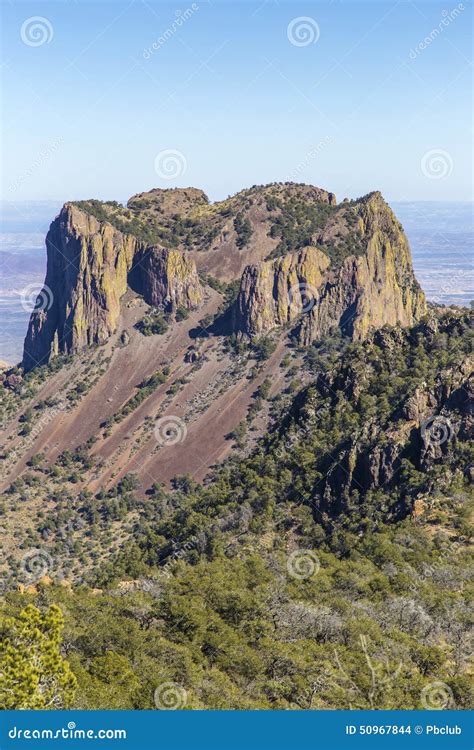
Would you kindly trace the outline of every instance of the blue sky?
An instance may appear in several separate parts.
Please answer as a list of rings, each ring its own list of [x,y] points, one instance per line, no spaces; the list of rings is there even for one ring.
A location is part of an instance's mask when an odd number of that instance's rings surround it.
[[[2,46],[2,95],[4,112],[2,198],[8,200],[62,200],[94,197],[123,200],[134,193],[156,187],[195,186],[203,188],[212,199],[220,199],[250,185],[288,179],[319,185],[335,192],[339,200],[380,189],[388,200],[472,200],[472,171],[470,153],[472,115],[471,60],[472,6],[467,2],[312,2],[231,2],[198,0],[170,3],[139,0],[120,2],[49,1],[9,2],[2,4],[4,36]],[[161,165],[171,149],[171,179],[165,179]],[[30,18],[39,16],[39,30],[32,30]]]

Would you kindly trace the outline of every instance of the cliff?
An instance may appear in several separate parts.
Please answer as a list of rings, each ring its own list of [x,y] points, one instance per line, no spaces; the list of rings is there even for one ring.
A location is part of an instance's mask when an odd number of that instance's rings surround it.
[[[323,252],[313,247],[307,247],[299,252],[272,261],[262,262],[254,266],[248,266],[243,273],[240,289],[234,313],[234,328],[251,336],[261,334],[277,326],[282,326],[293,322],[313,304],[313,299],[320,289],[325,273],[330,265],[330,260]]]
[[[371,330],[387,325],[411,326],[426,312],[425,298],[414,276],[408,242],[399,223],[379,193],[374,193],[353,204],[343,205],[332,215],[325,228],[315,239],[317,247],[307,247],[295,255],[286,256],[283,260],[267,261],[245,269],[235,310],[234,323],[236,332],[248,336],[266,332],[278,326],[301,319],[296,332],[302,345],[323,338],[334,327],[340,328],[344,333],[357,340],[365,339]]]
[[[183,258],[180,252],[158,247],[148,247],[132,234],[120,231],[107,221],[99,221],[96,217],[72,204],[65,204],[59,215],[52,223],[46,238],[47,258],[47,270],[43,290],[39,296],[40,303],[31,316],[24,347],[23,366],[26,372],[38,365],[45,364],[58,353],[75,353],[91,345],[104,343],[116,329],[120,314],[120,301],[127,289],[130,276],[138,277],[142,293],[146,301],[154,305],[162,304],[169,311],[179,306],[190,308],[198,304],[201,298],[200,286],[194,263]]]
[[[148,304],[155,306],[162,306],[167,312],[175,312],[179,307],[190,308],[197,307],[202,300],[202,292],[195,264],[180,251],[163,248],[152,247],[139,252],[135,258],[129,277],[130,282],[133,275],[139,275],[138,290]]]
[[[253,187],[219,203],[210,204],[204,192],[194,189],[155,190],[132,197],[125,208],[116,202],[103,203],[93,200],[65,205],[47,234],[47,274],[37,310],[32,314],[24,348],[23,367],[27,371],[60,353],[73,353],[106,341],[117,328],[121,312],[121,300],[129,286],[148,303],[171,314],[179,308],[194,309],[204,300],[197,270],[228,283],[240,280],[240,290],[231,315],[233,333],[250,338],[280,327],[291,326],[302,345],[325,337],[335,326],[354,339],[365,339],[371,330],[387,325],[411,326],[427,311],[424,296],[413,274],[409,247],[402,228],[379,192],[354,201],[337,204],[334,194],[309,186],[286,183]]]

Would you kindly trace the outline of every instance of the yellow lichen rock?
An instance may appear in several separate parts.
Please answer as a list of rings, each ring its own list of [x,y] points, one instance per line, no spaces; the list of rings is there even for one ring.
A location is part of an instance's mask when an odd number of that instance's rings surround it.
[[[306,247],[297,253],[287,255],[272,261],[265,261],[246,268],[243,275],[235,313],[235,325],[238,330],[252,336],[295,321],[308,306],[317,294],[330,263],[329,258],[315,247]]]
[[[411,326],[426,313],[426,300],[414,276],[409,246],[401,226],[381,195],[376,192],[359,201],[350,209],[355,220],[354,253],[332,263],[327,255],[317,247],[308,247],[279,259],[260,263],[245,269],[234,314],[234,328],[240,334],[254,336],[298,320],[298,335],[301,343],[308,344],[325,336],[335,327],[355,339],[364,340],[373,329],[388,325]],[[343,224],[347,207],[342,206],[340,215],[334,214],[330,225],[320,239],[322,245],[342,232],[348,237],[348,227]]]
[[[46,239],[48,261],[44,289],[47,306],[32,313],[24,349],[23,365],[26,371],[46,362],[59,353],[75,353],[91,345],[104,343],[117,328],[121,311],[121,300],[128,287],[130,273],[139,257],[147,268],[144,290],[145,299],[155,305],[170,299],[170,310],[180,305],[187,308],[196,307],[203,297],[194,262],[187,259],[180,251],[154,247],[148,248],[131,234],[123,233],[106,221],[101,221],[73,204],[65,204],[56,220],[52,223]],[[153,274],[160,274],[163,278],[153,279]],[[147,267],[147,257],[153,260]]]

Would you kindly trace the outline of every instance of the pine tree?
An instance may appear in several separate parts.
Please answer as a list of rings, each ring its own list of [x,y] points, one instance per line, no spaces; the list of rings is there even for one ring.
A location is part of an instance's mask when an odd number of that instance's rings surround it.
[[[0,709],[63,709],[71,706],[76,686],[76,679],[71,670],[68,663],[61,655],[61,639],[64,623],[62,612],[57,605],[51,605],[44,614],[30,603],[17,617],[2,617],[0,621],[2,636],[0,650]]]

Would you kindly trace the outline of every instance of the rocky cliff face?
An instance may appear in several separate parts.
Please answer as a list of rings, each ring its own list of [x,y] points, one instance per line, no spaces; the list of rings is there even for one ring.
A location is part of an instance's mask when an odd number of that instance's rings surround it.
[[[323,281],[324,275],[330,265],[329,257],[315,247],[306,247],[299,252],[274,260],[247,267],[244,272],[234,313],[234,326],[236,330],[251,336],[263,333],[277,326],[282,326],[296,321],[313,303],[314,296],[318,293]]]
[[[144,297],[146,302],[171,313],[180,307],[195,308],[201,303],[203,294],[195,264],[207,274],[230,281],[241,279],[239,296],[232,310],[233,331],[248,338],[290,324],[302,345],[323,338],[335,326],[354,339],[365,339],[371,330],[387,325],[411,326],[425,313],[425,299],[414,277],[408,244],[401,226],[379,193],[338,205],[334,195],[313,187],[286,183],[252,188],[217,204],[210,204],[204,192],[193,189],[156,190],[133,197],[125,208],[114,202],[85,201],[79,204],[66,204],[51,227],[46,240],[48,261],[44,292],[37,310],[32,314],[25,344],[23,364],[26,371],[60,353],[73,353],[91,345],[104,343],[117,327],[121,311],[121,299],[129,286]]]
[[[190,308],[197,307],[202,300],[202,290],[194,262],[188,259],[181,251],[155,247],[151,247],[138,253],[134,261],[131,275],[137,274],[139,278],[139,290],[148,304],[162,307],[169,312],[176,311],[179,307]]]
[[[365,339],[371,330],[387,325],[412,326],[426,311],[425,297],[414,277],[409,247],[401,226],[379,193],[374,193],[356,204],[355,211],[351,205],[351,215],[357,217],[356,230],[353,234],[354,252],[351,252],[351,236],[348,231],[346,214],[348,209],[343,205],[317,239],[318,247],[306,247],[296,255],[291,255],[277,261],[269,261],[247,267],[243,276],[234,319],[235,330],[241,334],[251,336],[293,321],[302,316],[297,335],[301,343],[308,344],[325,336],[334,327],[338,327],[346,334],[357,340]],[[343,237],[346,257],[341,259],[335,237]],[[331,262],[330,256],[332,250],[338,262]]]
[[[156,247],[148,248],[131,234],[122,232],[106,221],[101,221],[72,204],[66,204],[51,225],[46,239],[47,255],[47,271],[43,290],[40,294],[36,310],[32,313],[24,347],[23,366],[26,372],[38,365],[46,364],[52,357],[60,353],[75,353],[88,346],[104,343],[116,329],[120,314],[120,301],[128,287],[129,274],[138,275],[145,299],[152,305],[163,304],[166,309],[172,310],[179,306],[192,307],[198,304],[201,298],[200,286],[194,264],[182,257],[181,253]]]
[[[371,330],[387,325],[408,327],[418,321],[426,312],[425,297],[414,276],[408,243],[401,226],[379,193],[373,193],[358,206],[358,242],[363,244],[365,252],[359,255],[349,255],[343,262],[340,268],[332,269],[327,278],[325,286],[308,315],[303,319],[300,330],[300,339],[304,344],[322,338],[335,325],[356,340],[364,340]]]

